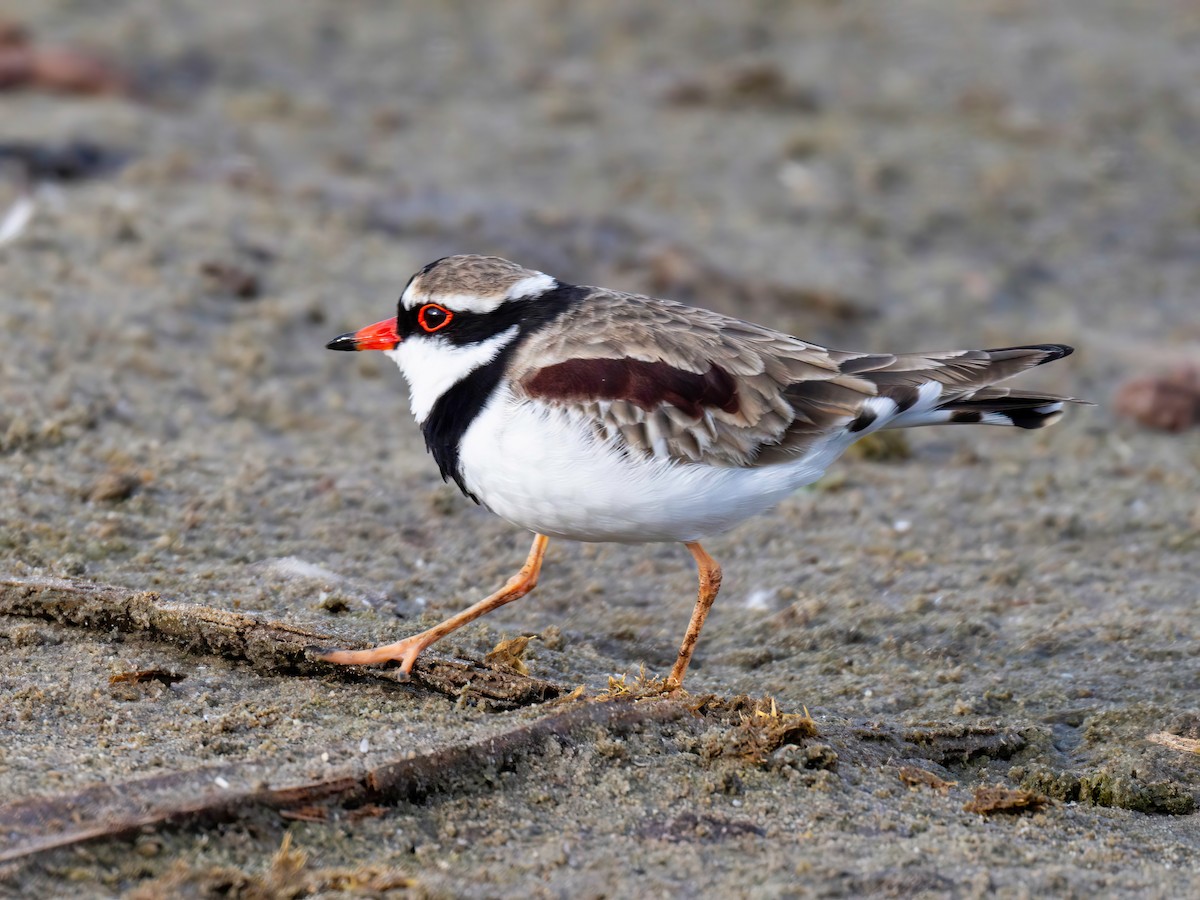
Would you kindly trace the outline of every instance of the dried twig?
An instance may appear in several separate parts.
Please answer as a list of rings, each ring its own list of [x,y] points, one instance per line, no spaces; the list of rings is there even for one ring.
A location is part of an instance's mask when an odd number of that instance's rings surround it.
[[[1049,801],[1046,796],[1036,792],[1020,789],[1010,789],[998,784],[991,786],[980,786],[975,789],[973,798],[964,805],[963,810],[985,816],[997,814],[1019,814],[1025,812],[1036,812],[1042,809]]]
[[[944,795],[952,788],[956,786],[958,782],[948,781],[943,779],[931,772],[912,765],[901,765],[897,772],[899,780],[907,786],[912,787],[926,786]]]
[[[1166,747],[1173,750],[1196,754],[1200,754],[1200,740],[1185,737],[1164,732],[1148,734],[1146,740]]]
[[[170,643],[188,653],[212,653],[229,659],[247,661],[259,671],[279,674],[330,675],[352,679],[400,680],[393,670],[335,666],[313,657],[313,648],[337,643],[337,639],[325,634],[210,607],[164,600],[158,593],[74,580],[42,577],[22,578],[0,576],[0,614],[41,618],[106,632],[116,630]],[[503,709],[543,702],[565,694],[563,686],[540,679],[463,662],[424,657],[415,666],[411,682],[452,697],[470,696],[491,709]]]
[[[525,725],[466,744],[411,757],[399,757],[375,766],[349,766],[323,779],[268,784],[284,766],[279,760],[265,760],[209,767],[92,787],[55,797],[26,799],[0,807],[0,862],[18,860],[38,853],[99,838],[122,836],[145,826],[233,820],[265,808],[302,810],[310,816],[318,805],[332,802],[352,804],[418,802],[431,795],[483,784],[495,769],[542,751],[547,740],[567,741],[579,730],[600,727],[612,734],[628,733],[650,722],[672,721],[689,714],[685,704],[666,700],[638,703],[584,703]]]

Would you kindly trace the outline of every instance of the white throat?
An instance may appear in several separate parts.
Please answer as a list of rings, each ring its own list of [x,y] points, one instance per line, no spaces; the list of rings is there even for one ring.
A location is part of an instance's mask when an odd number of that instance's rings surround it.
[[[453,344],[441,337],[414,335],[403,341],[394,349],[386,352],[398,366],[409,386],[411,412],[418,423],[423,423],[440,397],[448,390],[479,368],[492,361],[501,350],[517,336],[518,326],[514,326],[484,341],[460,346]]]

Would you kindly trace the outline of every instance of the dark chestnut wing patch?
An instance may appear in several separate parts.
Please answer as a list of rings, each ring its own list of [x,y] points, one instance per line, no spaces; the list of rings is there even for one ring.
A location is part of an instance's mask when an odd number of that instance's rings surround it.
[[[736,381],[723,369],[713,364],[704,374],[686,371],[662,362],[651,362],[629,358],[613,359],[580,358],[569,360],[542,368],[524,380],[523,387],[532,396],[552,401],[583,402],[602,400],[625,400],[647,411],[666,405],[674,406],[694,418],[700,418],[706,408],[717,409],[735,415],[739,409]]]

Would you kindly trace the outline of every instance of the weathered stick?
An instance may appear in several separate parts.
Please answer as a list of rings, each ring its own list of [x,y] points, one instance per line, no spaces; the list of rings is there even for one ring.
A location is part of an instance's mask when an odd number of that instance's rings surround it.
[[[251,663],[259,671],[281,674],[332,675],[352,679],[400,680],[391,670],[336,666],[312,657],[311,648],[337,643],[337,639],[321,633],[214,608],[166,600],[156,593],[68,579],[41,577],[20,578],[0,575],[0,614],[41,618],[106,632],[114,629],[168,642],[188,653],[208,653]],[[466,693],[495,709],[511,708],[543,702],[566,693],[561,684],[463,662],[424,657],[415,666],[411,682],[455,698]]]
[[[0,863],[91,840],[123,836],[145,826],[232,820],[263,808],[283,809],[315,803],[418,802],[429,795],[452,790],[466,782],[482,781],[486,774],[540,751],[551,738],[565,744],[580,729],[599,727],[614,735],[630,732],[649,722],[673,721],[690,714],[685,702],[656,700],[647,702],[584,702],[537,721],[467,744],[406,758],[395,758],[377,765],[351,765],[324,779],[269,784],[269,778],[281,770],[281,762],[266,760],[201,768],[109,785],[99,785],[56,797],[27,799],[0,806]]]

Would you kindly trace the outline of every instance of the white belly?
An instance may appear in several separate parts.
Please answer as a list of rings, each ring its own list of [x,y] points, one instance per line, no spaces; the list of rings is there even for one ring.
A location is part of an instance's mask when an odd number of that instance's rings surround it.
[[[845,447],[827,445],[797,461],[758,468],[717,467],[632,456],[595,436],[589,426],[571,413],[517,401],[501,386],[465,433],[460,448],[460,463],[466,486],[492,511],[520,527],[550,536],[576,540],[621,542],[690,541],[727,530],[743,520],[770,509],[798,487],[816,480]]]

